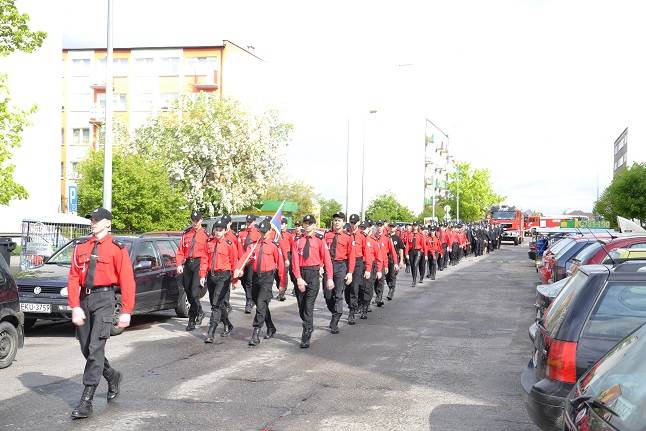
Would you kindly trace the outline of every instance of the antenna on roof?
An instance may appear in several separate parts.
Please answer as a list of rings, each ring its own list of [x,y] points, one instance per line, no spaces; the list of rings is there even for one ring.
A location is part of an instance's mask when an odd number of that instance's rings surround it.
[[[594,238],[601,244],[601,247],[605,253],[611,261],[613,265],[613,267],[617,266],[617,264],[613,258],[605,247],[605,245],[603,241],[597,237],[593,231],[593,229],[589,229]]]

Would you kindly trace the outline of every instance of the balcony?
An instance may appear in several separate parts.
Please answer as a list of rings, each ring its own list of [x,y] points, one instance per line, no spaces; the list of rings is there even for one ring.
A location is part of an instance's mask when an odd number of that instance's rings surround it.
[[[96,125],[100,125],[104,124],[105,120],[105,110],[104,106],[96,106],[96,105],[91,108],[90,113],[90,118],[89,122],[92,124]]]
[[[204,76],[200,76],[196,75],[193,76],[194,81],[192,85],[193,85],[195,91],[200,92],[198,91],[213,92],[219,90],[217,71],[213,71],[212,77],[208,75]]]

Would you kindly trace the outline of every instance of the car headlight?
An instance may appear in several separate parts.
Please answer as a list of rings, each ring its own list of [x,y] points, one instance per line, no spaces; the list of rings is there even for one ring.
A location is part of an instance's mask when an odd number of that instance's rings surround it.
[[[64,297],[67,297],[68,295],[68,289],[65,287],[60,290],[60,295]]]

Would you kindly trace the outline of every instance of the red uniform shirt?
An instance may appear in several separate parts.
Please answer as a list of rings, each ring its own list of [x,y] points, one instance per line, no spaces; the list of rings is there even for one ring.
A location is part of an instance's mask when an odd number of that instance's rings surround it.
[[[353,239],[354,244],[355,260],[356,262],[356,258],[362,258],[364,261],[364,265],[367,270],[372,267],[372,263],[374,259],[372,254],[366,253],[366,235],[358,229],[354,232],[349,232],[349,234]]]
[[[439,238],[441,242],[442,245],[446,244],[447,246],[450,242],[450,236],[449,232],[447,228],[441,228]]]
[[[238,268],[247,260],[247,265],[251,265],[252,270],[257,273],[273,271],[278,270],[281,289],[287,287],[287,279],[285,271],[284,258],[278,246],[270,239],[266,238],[259,241],[255,247],[251,246],[239,259],[235,266]]]
[[[332,231],[325,233],[324,237],[331,255],[331,259],[335,261],[347,261],[348,268],[346,272],[351,273],[354,271],[356,260],[353,236],[342,230],[339,233]],[[336,235],[337,238],[335,252],[335,256],[332,258],[332,243]]]
[[[207,242],[207,254],[206,259],[201,259],[200,270],[200,277],[202,278],[206,277],[207,272],[234,271],[238,259],[237,248],[237,244],[226,238],[219,239],[213,238]],[[233,278],[232,283],[235,283],[237,280]]]
[[[86,286],[86,278],[94,245],[98,242],[95,258],[96,264],[94,279],[94,287],[111,286],[119,286],[121,294],[122,313],[132,314],[135,303],[135,283],[132,263],[127,249],[115,243],[109,234],[100,240],[93,236],[89,239],[78,242],[74,249],[68,279],[68,305],[73,308],[80,306],[80,290]]]
[[[365,236],[366,240],[366,271],[371,272],[375,263],[377,268],[376,271],[381,272],[384,266],[384,255],[380,249],[380,245],[376,239],[372,236]],[[370,264],[367,262],[370,261]]]
[[[283,254],[284,259],[288,259],[288,254],[291,253],[291,249],[293,244],[294,238],[292,234],[286,230],[281,230],[281,236],[278,242],[278,246]]]
[[[392,241],[390,237],[384,234],[378,237],[377,235],[372,235],[372,238],[379,243],[381,254],[382,252],[382,261],[385,267],[387,265],[389,260],[388,257],[390,255],[394,263],[398,263],[398,259],[396,250]]]
[[[225,238],[229,240],[235,245],[236,253],[236,261],[239,256],[243,254],[242,246],[241,245],[239,241],[238,237],[234,231],[230,229],[227,229],[225,233]]]
[[[193,258],[199,258],[206,257],[206,244],[208,240],[208,236],[203,228],[195,229],[193,226],[185,230],[180,240],[176,258],[177,265],[183,265],[186,259]],[[195,238],[195,243],[193,247],[192,246],[194,236]]]
[[[240,231],[239,236],[239,242],[241,246],[243,252],[248,251],[249,247],[254,243],[260,239],[262,235],[260,233],[257,229],[255,225],[252,225]]]
[[[333,269],[331,259],[328,248],[323,237],[316,234],[309,236],[304,235],[294,242],[292,249],[292,272],[296,278],[301,278],[301,267],[324,267],[328,279],[332,281],[333,273]],[[309,238],[309,255],[307,259],[303,256],[303,251]]]
[[[442,246],[440,241],[438,237],[436,236],[431,235],[428,240],[429,246],[431,251],[440,255],[440,256],[443,255],[442,250]]]
[[[413,249],[423,251],[421,252],[426,253],[426,243],[425,245],[426,240],[425,236],[420,232],[411,232],[407,238],[405,242],[405,251],[408,255],[408,252]],[[415,242],[415,245],[412,244]]]

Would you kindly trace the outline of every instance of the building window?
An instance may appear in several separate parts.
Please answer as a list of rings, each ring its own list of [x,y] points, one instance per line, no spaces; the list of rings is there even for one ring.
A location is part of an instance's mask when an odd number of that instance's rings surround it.
[[[161,93],[160,96],[160,109],[170,109],[178,98],[178,93],[172,92],[168,92],[170,93]]]
[[[187,59],[186,67],[187,65],[186,75],[207,76],[214,76],[217,69],[217,57],[192,57]]]
[[[90,133],[89,128],[76,128],[74,129],[73,130],[73,145],[89,145],[90,141]]]
[[[72,179],[78,179],[78,166],[79,162],[72,162],[71,165],[70,176],[68,176]]]
[[[126,58],[113,58],[113,76],[128,76],[128,59]]]
[[[153,103],[153,97],[152,93],[138,93],[135,98],[135,102],[133,110],[139,111],[150,112],[152,111]]]
[[[86,59],[72,59],[71,76],[90,76],[90,59],[88,58]]]
[[[153,75],[154,58],[138,58],[135,60],[136,76],[149,76]]]
[[[124,93],[113,93],[113,111],[127,111],[127,95]],[[105,111],[105,93],[99,93],[97,96],[98,103],[101,111]]]
[[[61,178],[64,178],[65,177],[64,173],[65,174],[64,162],[61,162],[61,166],[60,164],[61,170]]]
[[[175,76],[179,74],[179,67],[180,57],[160,57],[159,74],[161,76]]]

